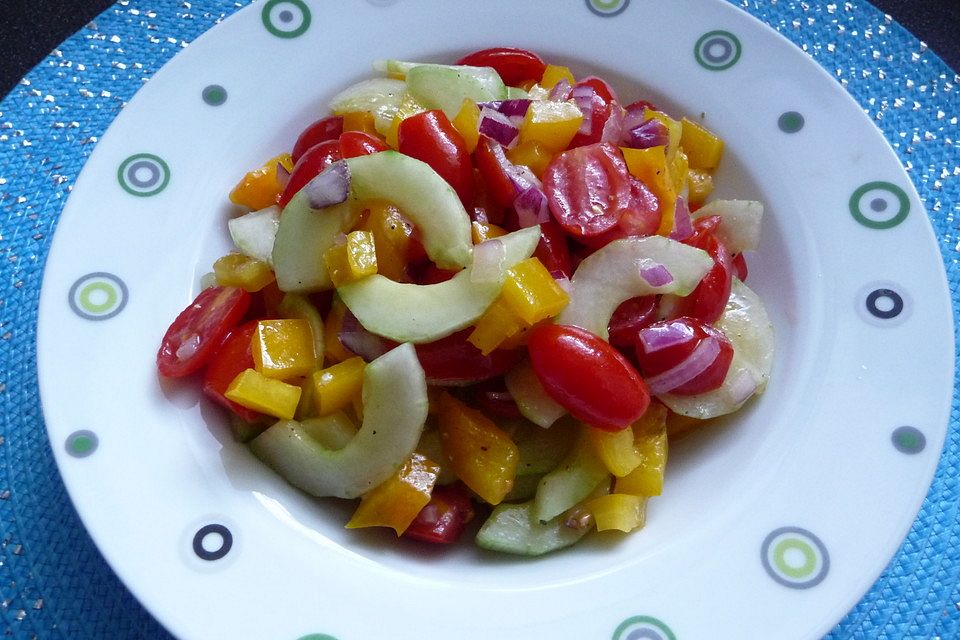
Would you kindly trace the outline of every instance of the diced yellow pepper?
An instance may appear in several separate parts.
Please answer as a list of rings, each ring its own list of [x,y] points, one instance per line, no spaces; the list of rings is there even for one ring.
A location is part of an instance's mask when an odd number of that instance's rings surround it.
[[[724,144],[722,140],[703,126],[684,117],[681,122],[682,128],[681,145],[689,157],[690,166],[695,169],[715,169],[721,161]]]
[[[665,113],[648,108],[643,112],[644,120],[653,119],[658,120],[666,126],[668,133],[668,142],[666,146],[666,154],[668,162],[672,162],[674,155],[681,145],[683,126],[681,122],[671,118]]]
[[[342,362],[356,355],[344,347],[339,339],[339,335],[342,328],[346,311],[346,307],[338,297],[334,297],[331,307],[324,324],[324,357],[331,362]]]
[[[345,244],[330,247],[324,254],[324,259],[333,284],[339,286],[356,281],[366,276],[376,274],[378,270],[376,248],[373,234],[369,231],[357,230],[351,232],[347,235]]]
[[[677,197],[677,193],[674,189],[665,146],[657,146],[644,149],[621,148],[629,172],[645,184],[657,197],[659,201],[661,217],[660,224],[657,233],[661,235],[668,235],[673,230],[675,205]]]
[[[617,477],[624,477],[641,464],[643,457],[635,446],[633,429],[628,428],[613,432],[592,428],[587,431],[587,438],[599,457],[610,472]]]
[[[500,295],[506,306],[510,309],[528,325],[532,325],[544,319],[557,315],[569,303],[569,294],[561,288],[537,257],[531,257],[518,263],[508,270]]]
[[[548,64],[540,81],[540,86],[546,89],[551,89],[561,80],[567,80],[572,86],[576,82],[572,73],[568,67]]]
[[[475,151],[479,138],[479,122],[480,110],[476,103],[469,99],[465,99],[459,111],[452,121],[452,125],[460,134],[464,140],[467,152],[471,154]]]
[[[661,495],[668,452],[668,442],[666,426],[667,408],[657,403],[653,403],[641,419],[632,426],[635,446],[642,459],[641,463],[627,475],[616,480],[614,489],[616,493],[644,496]]]
[[[436,482],[440,467],[419,453],[414,453],[393,476],[363,495],[360,503],[346,527],[351,529],[377,526],[393,528],[398,536],[404,532],[430,500],[432,489]]]
[[[698,207],[703,204],[712,192],[714,187],[712,174],[704,170],[691,168],[688,172],[687,179],[689,204],[693,207]]]
[[[266,377],[276,379],[285,379],[312,374],[316,366],[316,358],[313,335],[309,323],[302,319],[274,319],[259,321],[253,336],[251,347],[256,370]]]
[[[484,500],[493,505],[499,504],[510,491],[513,486],[519,461],[519,451],[515,443],[491,420],[482,413],[465,405],[444,392],[440,397],[438,427],[440,431],[442,451],[454,472],[467,486]]]
[[[524,327],[523,321],[498,297],[487,309],[474,325],[474,329],[466,340],[482,351],[483,355],[487,355],[497,348],[507,339],[521,331]]]
[[[376,129],[374,115],[368,111],[359,111],[355,112],[349,112],[342,115],[343,120],[342,131],[358,131],[366,133],[379,138],[380,136]]]
[[[688,157],[684,150],[680,148],[668,166],[668,174],[674,193],[680,193],[684,184],[686,183],[689,170],[689,166]]]
[[[553,154],[565,150],[577,132],[583,120],[583,115],[579,107],[571,101],[564,102],[544,100],[538,100],[531,103],[520,126],[519,139],[520,143],[527,142],[538,142]]]
[[[231,202],[255,210],[266,208],[276,204],[277,198],[284,188],[277,176],[277,165],[282,165],[289,173],[293,168],[293,162],[290,154],[284,153],[268,160],[259,168],[247,173],[234,188],[229,195]]]
[[[358,227],[359,230],[369,231],[373,237],[376,255],[377,273],[397,282],[408,282],[407,261],[413,230],[412,224],[405,218],[397,207],[385,201],[371,200],[363,204],[366,214]]]
[[[308,376],[298,380],[298,385],[301,390],[301,394],[295,414],[295,419],[299,421],[316,417],[316,413],[312,380],[312,377]]]
[[[503,228],[491,223],[474,220],[471,225],[471,233],[473,242],[475,245],[488,240],[506,235],[507,231]]]
[[[643,527],[645,523],[647,497],[641,496],[614,493],[595,498],[583,504],[582,509],[592,514],[597,531],[616,530],[627,532]]]
[[[533,140],[527,140],[518,144],[506,151],[507,158],[515,164],[527,166],[538,178],[542,178],[554,154],[549,151],[544,145],[537,141]]]
[[[264,376],[253,369],[247,369],[235,377],[226,390],[224,395],[229,399],[245,407],[282,419],[292,419],[295,415],[301,394],[301,390],[298,386]]]
[[[312,377],[314,398],[317,415],[322,416],[327,415],[350,406],[355,398],[359,398],[362,392],[364,371],[366,364],[362,358],[355,356],[344,361],[313,373]]]
[[[221,286],[234,286],[239,287],[249,292],[256,292],[261,290],[276,279],[274,273],[267,263],[240,253],[229,253],[216,260],[213,267],[217,282]]]

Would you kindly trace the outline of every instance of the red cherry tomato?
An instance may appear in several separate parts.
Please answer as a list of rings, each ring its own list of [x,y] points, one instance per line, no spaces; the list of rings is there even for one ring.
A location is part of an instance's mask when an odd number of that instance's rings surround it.
[[[311,148],[322,142],[338,139],[343,131],[343,116],[329,116],[313,123],[302,132],[294,145],[291,155],[294,163],[298,162],[301,157]]]
[[[568,234],[578,237],[607,241],[626,235],[649,235],[655,232],[659,224],[658,201],[644,184],[629,174],[622,155],[617,147],[607,142],[568,150],[556,156],[546,168],[543,184],[552,215]]]
[[[694,225],[695,233],[687,242],[692,245],[704,250],[713,258],[714,264],[692,293],[680,300],[675,313],[679,316],[691,316],[709,323],[715,322],[723,313],[730,295],[733,272],[732,257],[723,244],[714,234],[715,224],[709,217],[698,221]]]
[[[511,208],[518,193],[510,176],[512,164],[507,158],[504,150],[501,144],[484,135],[480,135],[474,157],[477,168],[489,194],[498,205]]]
[[[571,325],[543,324],[535,327],[529,332],[528,347],[531,363],[538,379],[548,394],[576,418],[603,430],[614,431],[622,430],[641,417],[648,407],[650,399],[646,386],[640,376],[626,358],[607,342],[585,330]]]
[[[472,162],[463,138],[443,112],[439,110],[432,110],[403,119],[398,129],[398,148],[400,152],[423,161],[429,165],[454,188],[466,208],[472,208],[474,179]]]
[[[596,76],[579,81],[574,87],[571,94],[581,110],[589,109],[589,130],[584,132],[579,131],[570,142],[569,148],[573,148],[593,144],[600,142],[604,128],[613,110],[617,106],[612,90],[606,82]]]
[[[333,163],[342,159],[342,155],[339,140],[328,140],[318,144],[306,151],[296,163],[286,186],[278,199],[278,204],[281,208],[285,207],[294,196],[311,180]]]
[[[427,380],[433,384],[462,385],[488,379],[503,374],[517,364],[522,357],[522,350],[514,350],[498,349],[485,356],[477,347],[467,341],[472,329],[465,329],[433,342],[416,345],[416,351]]]
[[[563,277],[570,278],[573,272],[571,255],[566,235],[557,222],[553,220],[549,220],[540,224],[541,232],[541,238],[534,254],[547,269],[555,279]]]
[[[609,322],[609,343],[622,350],[632,352],[635,347],[638,332],[656,319],[657,303],[657,295],[648,295],[629,299],[620,304],[614,312]]]
[[[508,47],[498,47],[476,51],[465,56],[457,61],[456,65],[491,67],[495,69],[505,84],[511,86],[518,86],[525,82],[532,81],[537,82],[541,80],[546,66],[543,60],[535,54],[527,50]]]
[[[339,138],[339,142],[342,158],[352,158],[372,154],[391,149],[388,145],[380,139],[368,133],[360,131],[348,131],[343,133]]]
[[[225,338],[208,363],[204,372],[202,389],[207,396],[249,422],[256,420],[262,414],[238,404],[226,398],[225,393],[228,387],[238,374],[255,366],[252,353],[252,339],[257,327],[257,321],[253,320],[233,329]]]
[[[450,544],[456,542],[464,532],[466,525],[474,518],[475,510],[467,490],[462,484],[434,486],[430,500],[404,532],[405,537],[424,542],[443,544]]]
[[[733,257],[732,264],[734,275],[742,282],[746,281],[749,272],[746,260],[742,253],[738,253]]]
[[[646,349],[642,340],[636,342],[636,355],[640,370],[645,378],[651,378],[667,371],[684,362],[703,340],[710,338],[717,340],[719,344],[719,354],[708,367],[688,381],[672,389],[669,393],[679,395],[695,395],[719,388],[722,384],[733,358],[733,346],[724,333],[710,325],[695,318],[687,317],[653,323],[647,330],[656,330],[668,331],[684,338],[675,344],[650,352]]]
[[[207,364],[226,334],[241,321],[250,305],[250,293],[236,287],[212,287],[204,290],[177,317],[166,331],[157,355],[157,365],[160,374],[166,377],[183,377],[195,372]]]

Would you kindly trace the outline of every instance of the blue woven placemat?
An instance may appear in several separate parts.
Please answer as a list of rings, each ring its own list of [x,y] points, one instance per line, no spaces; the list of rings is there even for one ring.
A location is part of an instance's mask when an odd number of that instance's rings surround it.
[[[35,350],[37,307],[43,266],[61,209],[89,153],[127,100],[180,49],[250,0],[121,0],[65,43],[33,70],[0,104],[0,398],[0,610],[5,636],[17,638],[169,638],[168,634],[136,601],[108,568],[81,524],[58,474],[43,425],[38,396]],[[733,2],[790,38],[837,78],[875,121],[900,156],[924,202],[939,240],[956,311],[960,278],[958,235],[955,219],[960,209],[960,78],[910,34],[866,2],[745,0]],[[955,388],[951,423],[943,456],[929,494],[906,542],[870,592],[827,638],[849,638],[924,639],[960,637],[960,407]]]

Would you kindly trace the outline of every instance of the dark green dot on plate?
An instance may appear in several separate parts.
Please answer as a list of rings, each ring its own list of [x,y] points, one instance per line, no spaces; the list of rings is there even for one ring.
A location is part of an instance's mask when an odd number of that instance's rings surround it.
[[[225,88],[219,85],[209,85],[202,90],[202,98],[205,103],[212,106],[219,106],[225,103],[227,96],[227,92]]]
[[[778,126],[780,130],[786,133],[797,133],[803,128],[805,121],[803,115],[795,111],[789,111],[782,114],[781,115],[778,120]]]
[[[88,430],[79,430],[69,435],[65,444],[67,453],[74,457],[81,458],[89,456],[97,449],[98,441],[96,434]]]
[[[892,442],[895,448],[902,453],[915,454],[924,450],[926,444],[926,440],[924,434],[914,427],[908,426],[901,426],[894,430],[892,434]]]
[[[333,636],[325,634],[310,634],[297,639],[300,640],[338,640]]]

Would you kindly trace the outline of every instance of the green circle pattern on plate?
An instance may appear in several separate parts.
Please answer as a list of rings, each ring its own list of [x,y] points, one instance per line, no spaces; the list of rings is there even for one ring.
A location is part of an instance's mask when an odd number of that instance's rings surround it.
[[[890,229],[902,223],[907,217],[910,211],[910,201],[905,191],[893,183],[882,181],[874,181],[865,184],[855,190],[850,199],[849,204],[850,211],[856,221],[867,227],[874,229]]]
[[[207,105],[214,106],[220,106],[226,102],[228,94],[225,88],[220,85],[212,84],[204,88],[201,95],[202,99]]]
[[[170,168],[162,158],[150,153],[139,153],[128,157],[123,161],[118,169],[118,181],[123,189],[134,196],[145,197],[156,195],[165,189],[170,179]]]
[[[126,304],[128,296],[128,290],[123,281],[115,275],[104,272],[94,272],[81,277],[72,285],[68,294],[68,303],[73,311],[82,318],[96,321],[109,319],[120,313]]]
[[[926,437],[920,430],[915,427],[909,426],[901,426],[894,430],[891,437],[892,442],[895,449],[902,453],[909,454],[917,454],[923,451],[926,446]]]
[[[630,0],[586,0],[586,5],[590,11],[602,17],[612,17],[623,13],[629,6]]]
[[[339,640],[335,637],[327,634],[309,634],[296,639],[299,640]]]
[[[676,636],[668,626],[660,620],[654,617],[642,615],[632,617],[625,620],[617,627],[612,636],[612,640],[676,640]]]
[[[729,69],[739,61],[742,53],[742,46],[740,41],[733,33],[723,30],[715,30],[706,33],[698,39],[694,47],[694,54],[697,62],[704,68],[711,71],[721,71]]]
[[[84,458],[89,456],[95,452],[99,444],[98,436],[93,432],[89,430],[79,430],[70,434],[65,441],[65,449],[70,456],[77,458]]]
[[[819,584],[828,576],[830,563],[828,551],[820,539],[808,530],[797,527],[782,527],[770,533],[761,545],[761,560],[764,568],[773,580],[784,586],[794,589],[809,589]]]
[[[796,111],[787,111],[780,115],[778,119],[778,127],[782,132],[790,134],[797,133],[804,127],[805,121],[804,116],[800,113]]]
[[[268,0],[262,9],[261,16],[265,28],[272,34],[277,37],[289,39],[298,37],[307,32],[311,23],[311,13],[307,5],[301,0]]]

